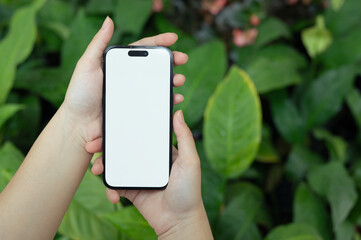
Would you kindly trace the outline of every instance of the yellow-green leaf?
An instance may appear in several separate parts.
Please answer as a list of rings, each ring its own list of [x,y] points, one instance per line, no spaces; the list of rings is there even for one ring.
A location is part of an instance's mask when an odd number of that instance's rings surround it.
[[[252,81],[244,71],[235,66],[230,69],[228,74],[222,82],[218,85],[216,90],[208,102],[205,113],[204,126],[204,133],[205,149],[210,163],[213,168],[220,173],[228,177],[236,177],[241,175],[250,165],[253,161],[257,152],[261,139],[261,109],[259,97]]]

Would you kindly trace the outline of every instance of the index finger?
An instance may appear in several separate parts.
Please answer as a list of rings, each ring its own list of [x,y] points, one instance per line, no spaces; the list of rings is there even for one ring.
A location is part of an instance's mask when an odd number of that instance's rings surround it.
[[[133,43],[129,44],[130,45],[134,45],[153,46],[163,46],[168,47],[172,45],[176,42],[178,38],[177,34],[173,33],[164,33],[158,35],[141,39]]]

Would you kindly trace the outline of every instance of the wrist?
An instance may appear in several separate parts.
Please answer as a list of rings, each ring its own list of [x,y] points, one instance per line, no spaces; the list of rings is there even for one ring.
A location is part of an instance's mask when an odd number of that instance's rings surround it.
[[[180,220],[174,226],[170,228],[165,232],[159,235],[157,239],[162,240],[173,239],[171,240],[180,239],[193,239],[206,240],[213,239],[212,233],[209,224],[208,220],[207,215],[203,206],[197,210],[187,218]]]

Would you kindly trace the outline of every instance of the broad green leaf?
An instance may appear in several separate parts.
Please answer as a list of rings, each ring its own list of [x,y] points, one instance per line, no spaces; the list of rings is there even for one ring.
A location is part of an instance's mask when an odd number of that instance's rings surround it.
[[[313,132],[314,136],[319,140],[324,140],[328,149],[329,153],[329,156],[330,160],[334,161],[345,162],[346,158],[347,150],[347,143],[345,140],[338,136],[333,135],[326,130],[322,129],[315,129]]]
[[[249,183],[241,183],[237,185],[239,194],[233,198],[224,211],[217,225],[215,232],[215,239],[231,239],[238,240],[245,239],[245,237],[249,231],[249,229],[254,224],[256,215],[258,211],[262,211],[261,207],[263,203],[263,196],[261,191],[256,187]]]
[[[1,129],[7,120],[12,117],[15,113],[24,108],[23,105],[17,104],[2,104],[4,105],[0,105],[0,129]]]
[[[86,7],[86,12],[92,14],[106,14],[108,15],[113,11],[114,7],[114,1],[112,0],[91,0],[87,2]]]
[[[262,138],[261,143],[259,147],[258,152],[256,156],[256,160],[259,162],[268,163],[275,163],[279,162],[279,157],[277,152],[273,145],[271,135],[271,131],[268,125],[263,124],[262,129]]]
[[[305,177],[309,170],[316,166],[318,166],[322,164],[323,160],[320,156],[315,153],[311,151],[307,148],[301,145],[294,145],[292,148],[291,152],[288,157],[287,161],[285,165],[285,173],[287,177],[293,181],[299,181],[303,178]]]
[[[286,38],[290,38],[291,35],[289,30],[288,29],[288,28],[283,22],[276,18],[267,18],[259,27],[259,34],[257,37],[255,44],[256,47],[261,47],[273,41],[283,37]]]
[[[361,93],[355,88],[353,88],[348,94],[346,98],[347,103],[360,130],[361,130]]]
[[[266,236],[265,240],[322,240],[322,238],[312,226],[308,225],[292,223],[287,225],[280,226],[274,229]]]
[[[316,167],[310,171],[308,176],[308,180],[310,184],[314,191],[327,199],[331,206],[332,220],[334,228],[337,228],[346,218],[355,204],[357,199],[357,194],[354,183],[344,167],[341,163],[337,162],[331,162],[324,165]]]
[[[331,0],[332,6],[332,8],[336,11],[338,11],[343,5],[345,1],[346,0]]]
[[[315,57],[326,50],[331,44],[332,42],[332,36],[330,32],[325,26],[324,19],[321,15],[316,18],[316,25],[310,28],[304,29],[301,34],[302,41],[310,57],[314,58]]]
[[[116,1],[113,12],[115,21],[115,27],[120,29],[120,33],[129,33],[137,35],[140,33],[149,17],[151,13],[152,9],[152,0],[136,0],[138,1],[130,0],[122,0],[120,1]]]
[[[8,34],[4,37],[0,43],[0,91],[0,104],[4,103],[10,90],[12,87],[15,75],[15,72],[17,65],[24,61],[30,54],[33,48],[35,42],[36,32],[35,16],[46,0],[36,0],[30,5],[21,8],[15,12],[11,20]]]
[[[344,3],[340,9],[336,11],[332,8],[328,8],[325,12],[325,16],[326,24],[333,34],[344,38],[346,34],[358,29],[360,27],[361,17],[361,5],[359,0],[332,0],[335,1],[344,1]],[[334,45],[337,47],[346,47],[344,46],[340,46]]]
[[[117,231],[107,220],[102,218],[103,215],[111,213],[115,210],[115,206],[109,202],[105,194],[105,187],[100,178],[91,174],[90,170],[87,171],[69,207],[59,228],[59,232],[64,235],[74,239],[116,239]]]
[[[307,135],[306,127],[300,113],[295,104],[292,100],[288,98],[285,91],[278,91],[271,94],[270,93],[269,98],[271,102],[271,108],[273,120],[278,130],[283,137],[290,143],[300,143],[304,142]]]
[[[334,239],[339,240],[354,240],[355,226],[352,222],[348,221],[345,221],[339,226],[335,229],[336,238]]]
[[[360,27],[359,27],[347,34],[335,38],[331,46],[320,56],[320,60],[326,69],[332,69],[337,68],[344,65],[356,63],[361,60],[361,45],[359,44],[361,41],[361,31]]]
[[[217,171],[228,177],[238,177],[248,168],[253,161],[258,149],[261,139],[261,109],[259,97],[252,82],[245,72],[235,66],[230,69],[224,80],[220,82],[211,98],[209,99],[205,113],[204,126],[205,149],[211,166]]]
[[[2,191],[15,173],[24,159],[24,155],[10,142],[6,142],[5,144],[1,146],[0,151],[0,192]]]
[[[301,101],[301,111],[306,121],[307,128],[311,128],[320,125],[326,122],[340,110],[345,96],[351,89],[354,80],[355,72],[354,67],[350,66],[347,66],[331,70],[325,73],[312,82],[310,86],[305,91]]]
[[[315,194],[311,191],[307,185],[302,182],[297,188],[294,200],[293,211],[293,222],[303,224],[308,224],[314,227],[323,238],[325,240],[330,240],[332,236],[330,229],[332,228],[330,218],[328,214],[327,209],[324,202]]]
[[[195,49],[189,53],[189,62],[182,66],[176,68],[175,72],[184,74],[188,80],[185,82],[184,86],[175,89],[174,92],[182,94],[185,97],[184,102],[175,106],[175,110],[182,109],[187,123],[190,127],[194,126],[202,118],[208,99],[215,89],[217,85],[222,79],[225,73],[227,64],[226,50],[224,44],[219,41],[213,41],[203,45]]]
[[[73,200],[70,205],[66,213],[58,230],[61,234],[68,237],[72,239],[83,240],[98,240],[117,239],[118,232],[116,228],[107,220],[99,217],[91,212],[92,211],[87,209],[79,202]]]
[[[258,92],[263,93],[282,88],[299,83],[302,79],[298,71],[306,66],[306,62],[303,56],[296,51],[290,47],[283,45],[274,45],[269,47],[268,47],[261,50],[256,54],[246,68],[246,71],[254,82]]]
[[[154,231],[143,217],[135,207],[131,206],[132,207],[127,207],[120,210],[116,212],[105,215],[104,218],[108,219],[119,231],[123,233],[127,236],[134,240],[143,240],[157,239],[157,236]]]
[[[202,180],[201,183],[202,197],[209,221],[211,226],[214,226],[216,222],[220,212],[221,205],[224,200],[224,195],[226,182],[224,177],[211,168],[210,164],[209,164],[204,151],[203,142],[196,141],[196,145],[198,154],[201,161],[201,172],[202,172],[201,176]]]

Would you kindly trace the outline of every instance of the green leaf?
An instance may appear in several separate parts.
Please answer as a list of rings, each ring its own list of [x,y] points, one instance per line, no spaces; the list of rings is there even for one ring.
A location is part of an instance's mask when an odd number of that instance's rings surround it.
[[[202,180],[201,183],[202,197],[207,214],[211,227],[215,225],[219,215],[221,206],[224,200],[224,195],[226,182],[224,177],[217,173],[209,164],[204,151],[203,142],[196,141],[196,145],[198,154],[201,161],[201,172],[202,172],[201,176]]]
[[[0,129],[1,129],[7,120],[12,117],[15,113],[24,108],[23,105],[17,104],[5,104],[0,106]]]
[[[345,140],[338,136],[333,135],[327,131],[323,129],[314,129],[313,133],[316,139],[325,141],[329,152],[329,156],[330,160],[334,161],[345,162],[346,158],[347,150],[347,143]]]
[[[268,126],[264,124],[262,127],[262,138],[261,143],[259,147],[258,152],[256,156],[256,160],[259,162],[268,163],[275,163],[279,162],[279,157],[277,152],[273,145],[269,126]]]
[[[306,224],[313,226],[323,238],[325,240],[331,239],[332,235],[330,230],[331,228],[331,222],[328,214],[327,209],[324,203],[317,195],[312,192],[306,184],[302,183],[297,188],[294,200],[293,211],[293,218],[295,223]]]
[[[256,187],[249,183],[238,183],[237,186],[237,191],[239,194],[233,198],[231,202],[227,205],[225,210],[219,220],[215,233],[215,239],[233,239],[238,240],[245,239],[245,237],[254,224],[257,213],[261,211],[261,207],[263,203],[263,196],[261,191]],[[260,235],[257,228],[256,229],[257,235]]]
[[[310,86],[305,91],[301,101],[301,111],[306,121],[306,127],[311,128],[320,125],[326,122],[340,110],[345,96],[350,90],[354,81],[355,71],[353,66],[346,66],[340,68],[331,70],[325,73],[312,82]]]
[[[320,56],[320,60],[326,69],[331,69],[350,64],[357,63],[361,60],[361,45],[359,44],[361,41],[361,31],[360,27],[359,27],[347,34],[335,38],[331,46]]]
[[[316,166],[318,166],[322,164],[323,160],[320,156],[313,152],[312,152],[307,148],[301,145],[294,145],[288,157],[287,161],[285,165],[285,173],[287,177],[293,181],[299,181],[303,178],[305,177],[309,170]]]
[[[315,57],[326,50],[331,44],[332,42],[332,37],[331,33],[325,26],[324,19],[321,15],[316,18],[316,24],[314,27],[308,28],[303,30],[301,34],[302,41],[310,57],[314,58]]]
[[[346,0],[331,0],[332,6],[332,8],[336,11],[338,11],[343,5],[345,1]]]
[[[109,202],[105,194],[105,187],[100,178],[91,174],[90,170],[87,170],[83,179],[63,219],[58,231],[65,236],[75,239],[116,239],[117,231],[107,220],[101,217],[105,214],[111,213],[115,210],[115,206]]]
[[[216,90],[208,102],[205,113],[204,126],[205,149],[211,166],[217,171],[228,177],[238,177],[248,168],[253,161],[258,149],[261,138],[261,109],[259,97],[252,82],[245,72],[234,66],[230,70],[228,74],[222,82],[218,85]]]
[[[15,12],[11,20],[8,33],[0,43],[0,53],[1,51],[0,60],[0,104],[4,103],[10,90],[12,87],[15,75],[15,72],[17,65],[24,61],[30,54],[33,48],[34,42],[35,44],[36,30],[35,17],[37,12],[45,2],[45,0],[37,0],[30,5],[21,8]]]
[[[91,0],[87,2],[86,7],[86,12],[92,14],[106,14],[108,15],[113,11],[114,7],[114,1],[112,0]]]
[[[294,224],[291,224],[280,226],[274,229],[266,236],[265,240],[322,240],[322,238],[312,226],[302,224],[298,224],[292,223]]]
[[[187,123],[190,127],[194,126],[202,118],[206,104],[208,99],[215,89],[217,85],[221,80],[225,74],[227,63],[226,51],[223,43],[219,41],[213,41],[195,49],[189,53],[189,62],[182,66],[177,67],[175,71],[183,74],[190,80],[185,82],[184,86],[174,89],[175,93],[181,93],[184,97],[184,101],[176,106],[175,105],[175,110],[182,109]],[[203,62],[205,57],[207,58],[207,63]]]
[[[278,130],[283,137],[290,143],[300,143],[304,142],[307,135],[306,127],[299,111],[293,101],[286,96],[286,91],[278,91],[268,95],[271,102],[271,108],[273,120]]]
[[[306,66],[306,62],[303,56],[293,49],[284,45],[274,45],[263,49],[258,52],[247,66],[246,71],[254,82],[258,92],[263,93],[282,88],[299,83],[302,79],[298,71],[302,68]]]
[[[357,194],[354,183],[341,163],[337,162],[331,162],[324,165],[315,168],[311,170],[308,176],[308,180],[311,186],[316,192],[322,196],[326,197],[329,202],[331,207],[333,225],[336,229],[346,218],[355,204],[357,199]]]
[[[355,231],[355,227],[353,223],[349,221],[345,221],[339,226],[335,229],[336,237],[335,239],[338,240],[353,240],[356,238],[353,238]]]
[[[336,11],[332,8],[328,8],[325,13],[326,24],[333,34],[341,37],[345,37],[346,33],[351,33],[356,30],[360,27],[361,17],[361,5],[359,0],[346,0],[348,1],[340,0],[334,0],[337,1],[344,1],[344,3],[340,9]],[[337,47],[348,47],[346,46],[340,46],[334,45]]]
[[[283,22],[276,18],[266,18],[259,27],[259,34],[257,37],[255,44],[256,47],[261,47],[273,41],[283,37],[286,38],[290,38],[291,35],[288,29],[288,28]]]
[[[123,233],[127,236],[134,240],[140,240],[157,239],[157,236],[154,231],[143,217],[135,207],[131,206],[132,207],[127,207],[113,213],[105,215],[104,218],[108,219],[119,231]]]
[[[361,93],[355,88],[353,88],[348,94],[346,98],[347,103],[360,130],[361,130]]]
[[[1,146],[0,151],[0,159],[1,157],[0,166],[0,192],[3,190],[17,170],[22,162],[24,158],[24,155],[10,142],[6,142],[5,144]]]
[[[119,29],[121,33],[129,33],[137,35],[140,33],[149,17],[151,13],[152,9],[152,0],[136,0],[138,1],[130,0],[123,0],[121,1],[116,1],[116,5],[115,5],[113,14],[115,19],[115,27]]]

